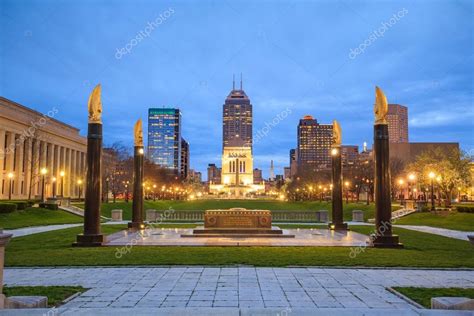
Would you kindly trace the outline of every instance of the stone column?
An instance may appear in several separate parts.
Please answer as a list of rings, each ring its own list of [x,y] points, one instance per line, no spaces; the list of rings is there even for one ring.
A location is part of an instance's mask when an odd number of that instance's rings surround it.
[[[376,231],[374,239],[372,241],[374,247],[388,248],[403,247],[399,242],[399,237],[392,234],[392,227],[391,218],[392,214],[391,205],[391,188],[389,158],[389,141],[388,124],[384,116],[388,110],[387,101],[381,90],[377,87],[376,94],[376,121],[374,127],[374,152],[375,168],[374,172],[375,180],[375,221]]]
[[[70,162],[70,169],[71,175],[70,179],[71,187],[71,192],[70,197],[72,198],[76,196],[77,195],[76,191],[77,187],[77,179],[78,179],[77,175],[75,171],[75,150],[71,149]]]
[[[347,223],[343,223],[343,210],[342,187],[342,170],[341,145],[333,145],[331,150],[332,172],[332,182],[333,186],[332,193],[332,221],[329,225],[329,228],[335,230],[348,230]]]
[[[100,223],[101,193],[102,173],[101,174],[102,138],[102,123],[88,123],[88,129],[87,152],[87,168],[85,198],[84,219],[84,233],[77,235],[77,241],[72,246],[90,247],[95,246],[100,246],[105,242],[105,238],[103,234],[101,234]]]
[[[143,146],[134,146],[134,174],[133,193],[132,216],[132,222],[128,222],[128,229],[144,229],[143,218],[143,183],[144,171],[143,167],[144,155],[144,150]]]
[[[19,198],[23,198],[24,191],[23,193],[22,191],[21,185],[24,178],[23,167],[24,145],[24,141],[19,141],[17,144],[15,140],[16,149],[15,150],[16,161],[15,172],[15,192],[17,193],[17,197]]]
[[[10,185],[10,180],[7,176],[10,172],[14,174],[13,180],[15,184],[18,179],[14,171],[14,167],[15,145],[15,134],[11,132],[7,132],[7,141],[6,152],[5,156],[6,162],[5,167],[6,165],[5,172],[5,184],[4,184],[6,188],[5,192],[7,198],[9,190],[12,190],[12,199],[14,199],[17,192],[13,185],[13,191]]]
[[[4,234],[2,229],[0,227],[0,309],[6,308],[5,307],[5,296],[3,293],[3,278],[4,260],[5,248],[12,236],[12,234]]]
[[[0,185],[2,184],[4,179],[6,179],[6,177],[4,177],[4,171],[3,166],[4,168],[5,150],[5,139],[6,131],[1,129],[0,130]],[[2,193],[1,195],[2,189],[0,186],[0,198],[3,198]],[[3,188],[4,193],[5,192],[5,188]]]
[[[24,154],[25,158],[25,166],[24,177],[25,181],[24,185],[25,195],[27,199],[30,191],[30,190],[32,170],[31,161],[32,163],[32,139],[30,138],[25,139],[26,145]]]

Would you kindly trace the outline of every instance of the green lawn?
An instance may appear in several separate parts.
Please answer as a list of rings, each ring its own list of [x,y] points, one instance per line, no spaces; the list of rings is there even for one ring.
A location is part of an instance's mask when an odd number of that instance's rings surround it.
[[[117,265],[246,265],[271,267],[284,266],[375,266],[398,267],[465,267],[474,268],[474,251],[469,242],[423,233],[400,229],[395,229],[405,246],[405,249],[382,249],[366,248],[354,258],[350,256],[356,248],[344,247],[180,247],[136,246],[132,248],[130,252],[119,259],[115,258],[116,247],[88,248],[74,248],[70,245],[81,230],[79,227],[15,238],[9,243],[6,253],[6,266],[67,266],[102,265],[106,266]],[[126,226],[114,225],[103,225],[104,233],[109,234],[122,229]],[[352,226],[352,230],[366,234],[373,232],[373,226]]]
[[[275,211],[286,210],[308,210],[312,211],[323,210],[331,211],[331,203],[315,201],[307,202],[290,202],[274,200],[204,200],[178,201],[167,200],[163,201],[144,201],[144,209],[166,210],[170,208],[177,210],[198,210],[221,209],[225,209],[237,207],[241,207],[249,209],[262,209]],[[352,210],[356,209],[365,211],[365,219],[374,218],[374,204],[366,205],[364,201],[360,203],[344,203],[344,216],[345,220],[352,220]],[[116,209],[123,209],[123,219],[131,219],[131,212],[132,202],[126,203],[122,201],[118,201],[115,203],[102,204],[102,216],[111,217],[111,210]],[[83,204],[73,204],[75,205],[83,208]],[[393,210],[398,209],[394,205]]]
[[[414,213],[402,218],[397,220],[395,224],[406,225],[418,225],[438,227],[443,228],[464,231],[474,231],[474,213],[459,213],[454,211],[446,215],[442,215],[429,212],[418,213]]]
[[[14,287],[5,286],[3,289],[4,294],[8,297],[9,296],[48,296],[48,307],[57,307],[67,298],[78,292],[82,293],[88,289],[80,287],[66,286],[12,286]]]
[[[474,298],[474,288],[467,289],[461,288],[428,288],[406,287],[394,287],[395,290],[399,292],[408,297],[414,301],[427,308],[431,308],[431,297],[463,297]]]
[[[79,223],[83,223],[83,218],[79,216],[60,210],[51,210],[40,208],[29,207],[27,209],[4,214],[0,214],[0,227],[6,229],[12,229],[33,226],[51,225],[56,224]]]

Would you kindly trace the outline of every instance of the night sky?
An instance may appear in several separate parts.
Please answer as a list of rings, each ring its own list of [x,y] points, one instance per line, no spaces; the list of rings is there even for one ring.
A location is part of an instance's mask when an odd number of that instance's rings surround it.
[[[473,58],[474,45],[473,28],[473,1],[286,1],[169,1],[1,1],[0,42],[0,95],[42,112],[58,107],[59,111],[55,118],[78,127],[85,136],[87,121],[87,99],[95,84],[101,82],[105,144],[121,141],[132,147],[134,121],[141,117],[146,121],[148,107],[178,107],[182,110],[184,138],[190,143],[192,168],[205,172],[208,163],[220,163],[222,140],[222,105],[232,86],[232,74],[243,75],[243,87],[253,103],[254,135],[270,124],[269,132],[254,145],[255,164],[268,176],[271,158],[275,161],[276,173],[282,173],[289,160],[288,151],[296,146],[296,127],[301,117],[309,113],[322,123],[330,123],[336,118],[342,126],[344,144],[372,143],[374,85],[380,85],[390,102],[408,106],[410,142],[460,142],[462,149],[474,153]],[[288,112],[284,119],[273,120],[283,112]]]

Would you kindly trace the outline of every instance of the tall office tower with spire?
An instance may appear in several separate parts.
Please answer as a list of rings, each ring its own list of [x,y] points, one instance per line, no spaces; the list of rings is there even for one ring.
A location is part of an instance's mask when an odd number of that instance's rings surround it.
[[[242,85],[242,77],[241,75],[240,85],[240,89],[236,89],[234,76],[232,89],[225,100],[223,107],[223,147],[222,160],[221,185],[210,185],[210,192],[220,193],[224,192],[230,195],[239,196],[264,191],[264,185],[254,184],[252,146],[252,105],[249,98],[244,91]]]
[[[242,86],[242,77],[241,75],[240,85],[240,89],[235,89],[235,77],[233,81],[233,88],[227,97],[223,106],[223,148],[228,147],[248,147],[252,150],[252,105]]]

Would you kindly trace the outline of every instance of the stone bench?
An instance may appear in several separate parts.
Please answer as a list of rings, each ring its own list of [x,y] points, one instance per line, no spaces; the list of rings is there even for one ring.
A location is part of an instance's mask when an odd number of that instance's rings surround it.
[[[157,220],[158,216],[158,212],[156,210],[152,209],[148,209],[147,211],[146,209],[146,221],[149,222],[155,222]]]
[[[122,221],[122,217],[123,211],[120,209],[115,209],[111,211],[112,222],[113,221]]]
[[[44,296],[10,296],[12,297],[7,297],[5,301],[5,308],[10,309],[14,309],[35,308],[47,308],[48,306],[48,298]]]
[[[463,297],[435,297],[431,299],[431,309],[457,310],[474,310],[474,299]]]
[[[353,210],[352,213],[352,221],[355,222],[364,222],[364,211],[360,210]]]
[[[320,210],[316,212],[316,220],[317,222],[321,222],[325,223],[329,222],[328,210]]]

